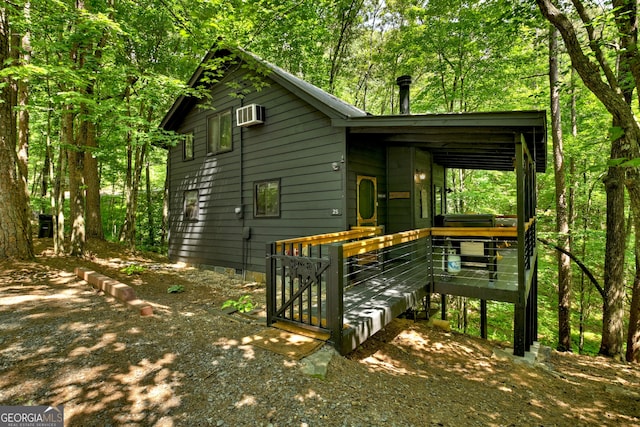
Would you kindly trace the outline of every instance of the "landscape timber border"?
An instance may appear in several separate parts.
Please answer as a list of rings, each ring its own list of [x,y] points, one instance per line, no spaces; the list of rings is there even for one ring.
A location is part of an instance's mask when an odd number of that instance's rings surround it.
[[[89,283],[93,287],[106,293],[116,298],[130,308],[138,311],[141,316],[149,316],[153,315],[153,309],[151,305],[142,300],[138,299],[133,289],[129,286],[89,269],[81,267],[76,267],[73,272],[81,279]]]

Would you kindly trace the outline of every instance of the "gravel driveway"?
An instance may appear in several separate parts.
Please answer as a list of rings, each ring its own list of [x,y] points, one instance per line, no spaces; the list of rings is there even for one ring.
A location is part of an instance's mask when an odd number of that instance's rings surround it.
[[[638,367],[600,358],[553,353],[546,366],[530,366],[494,357],[493,351],[499,344],[460,334],[430,329],[425,322],[399,319],[348,357],[333,356],[325,379],[307,376],[301,370],[302,363],[241,342],[243,338],[265,330],[262,320],[224,314],[220,308],[224,300],[250,294],[258,306],[264,303],[264,286],[244,283],[213,272],[172,265],[161,257],[125,254],[120,246],[103,245],[93,248],[92,256],[84,259],[51,256],[44,247],[34,262],[0,262],[0,405],[64,405],[66,426],[443,426],[560,425],[640,425],[640,372]],[[106,295],[100,295],[71,273],[76,265],[88,267],[133,286],[139,297],[154,305],[154,316],[144,318]],[[140,274],[128,276],[121,269],[133,263],[144,267]],[[185,293],[167,294],[168,286],[183,285]]]

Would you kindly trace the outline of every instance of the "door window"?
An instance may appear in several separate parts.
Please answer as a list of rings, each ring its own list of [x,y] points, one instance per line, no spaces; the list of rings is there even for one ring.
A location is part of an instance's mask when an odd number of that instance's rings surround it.
[[[358,226],[373,226],[377,225],[377,181],[375,177],[363,176],[358,176],[357,181],[357,206]]]

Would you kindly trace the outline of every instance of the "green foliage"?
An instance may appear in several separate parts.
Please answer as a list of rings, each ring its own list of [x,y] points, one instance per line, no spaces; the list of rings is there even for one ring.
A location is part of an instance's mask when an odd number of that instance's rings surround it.
[[[185,290],[183,285],[173,285],[169,287],[168,286],[167,293],[181,293]]]
[[[29,148],[29,171],[32,209],[36,212],[51,213],[50,193],[57,178],[65,192],[67,143],[61,126],[67,113],[72,115],[75,136],[80,134],[80,124],[87,120],[96,125],[97,147],[86,148],[99,162],[103,230],[107,239],[118,242],[125,219],[127,170],[136,166],[135,155],[141,148],[151,147],[145,159],[150,165],[149,199],[144,185],[137,189],[135,246],[147,250],[167,252],[161,241],[162,203],[166,170],[166,148],[175,144],[179,136],[157,130],[159,122],[179,95],[206,97],[206,88],[188,88],[185,83],[213,42],[240,46],[374,114],[397,113],[397,75],[412,74],[412,113],[548,109],[547,49],[546,26],[533,2],[416,0],[223,1],[217,0],[191,2],[188,6],[174,1],[87,2],[83,11],[70,2],[32,0],[30,16],[13,10],[12,25],[16,35],[29,31],[32,52],[29,64],[3,67],[1,74],[29,82],[30,143]],[[568,187],[573,189],[573,251],[602,279],[606,206],[602,178],[609,166],[638,166],[637,158],[608,162],[610,141],[622,135],[596,97],[571,73],[570,62],[562,55],[562,105]],[[462,171],[454,183],[452,170],[447,184],[449,212],[515,214],[515,177],[512,172]],[[555,252],[540,246],[540,338],[553,347],[557,326],[557,309]],[[574,266],[574,335],[577,329],[580,306],[586,314],[584,352],[597,352],[601,302]],[[552,241],[555,237],[555,203],[553,173],[538,174],[538,233]],[[508,304],[490,304],[490,336],[500,340],[511,340],[512,307]],[[605,50],[617,46],[610,13],[597,17]],[[259,90],[265,83],[264,76],[256,69],[250,87],[241,88],[229,81],[234,96],[243,96],[247,90]],[[207,79],[214,82],[220,75],[223,60],[207,64]],[[254,308],[249,295],[226,303],[227,307]],[[628,248],[627,276],[630,284],[633,279],[633,252]],[[572,100],[576,104],[575,136],[569,119]],[[49,182],[48,162],[52,162],[54,182]],[[67,199],[63,203],[65,218],[70,218]],[[68,235],[70,220],[64,224]]]
[[[250,295],[242,295],[238,300],[234,300],[230,299],[224,302],[221,308],[223,309],[231,307],[238,311],[242,313],[246,313],[251,311],[255,306]]]
[[[447,212],[452,213],[487,213],[499,215],[516,214],[516,188],[515,173],[511,171],[507,172],[474,170],[467,170],[461,171],[453,170],[448,173],[447,187],[450,191],[447,197]]]
[[[121,269],[120,272],[127,274],[129,276],[136,274],[140,274],[145,271],[145,267],[139,265],[133,264],[132,264]]]

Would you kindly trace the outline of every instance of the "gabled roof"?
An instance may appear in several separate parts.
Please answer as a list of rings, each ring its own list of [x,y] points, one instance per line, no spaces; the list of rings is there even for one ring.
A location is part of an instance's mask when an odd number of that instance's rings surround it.
[[[188,87],[195,88],[200,84],[207,69],[207,63],[212,60],[223,60],[228,57],[235,58],[242,64],[248,64],[257,72],[267,77],[326,115],[331,119],[332,126],[346,128],[350,141],[362,140],[368,144],[407,145],[423,147],[433,153],[434,159],[438,164],[451,168],[497,170],[513,170],[515,154],[515,141],[522,136],[525,140],[539,172],[545,172],[547,156],[546,111],[516,111],[496,112],[373,116],[268,62],[240,48],[212,48],[189,80]],[[183,95],[177,99],[162,121],[160,127],[166,130],[176,130],[182,117],[199,101],[196,97]]]
[[[366,112],[289,73],[281,68],[268,62],[253,54],[238,48],[230,49],[226,48],[222,49],[213,48],[207,54],[188,82],[190,88],[198,87],[205,72],[207,63],[216,58],[224,58],[232,55],[242,62],[260,67],[260,72],[275,82],[291,92],[331,118],[346,118],[367,116]],[[160,127],[166,130],[177,130],[180,118],[198,101],[195,97],[182,95],[174,103],[161,122]]]

